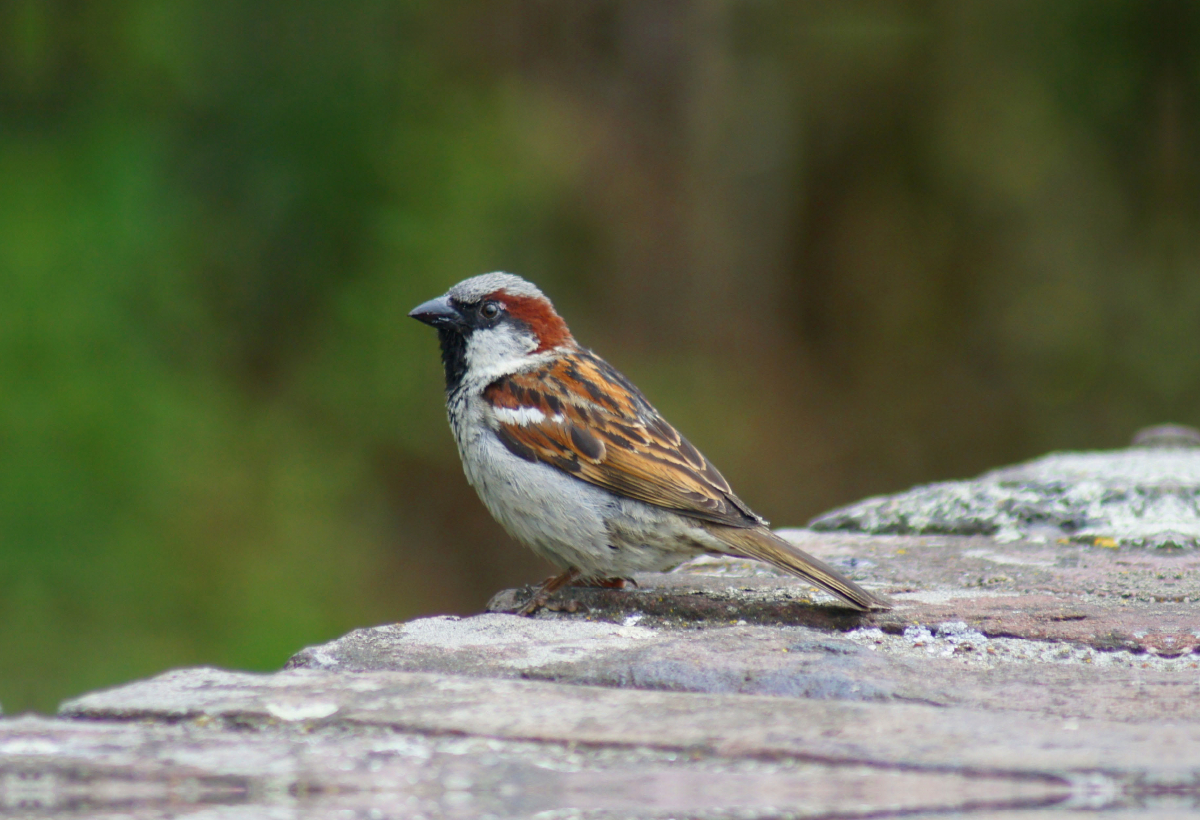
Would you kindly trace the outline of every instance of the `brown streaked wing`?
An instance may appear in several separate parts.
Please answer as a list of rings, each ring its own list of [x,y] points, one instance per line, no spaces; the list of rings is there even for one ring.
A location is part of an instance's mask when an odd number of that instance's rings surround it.
[[[493,406],[507,408],[538,408],[547,418],[541,423],[501,424],[496,433],[507,448],[523,459],[547,463],[571,475],[612,492],[701,519],[736,527],[754,527],[764,522],[734,495],[726,480],[702,454],[667,423],[627,379],[589,351],[580,351],[580,355],[558,360],[545,368],[500,379],[488,386],[484,395]],[[551,420],[561,414],[563,421]]]

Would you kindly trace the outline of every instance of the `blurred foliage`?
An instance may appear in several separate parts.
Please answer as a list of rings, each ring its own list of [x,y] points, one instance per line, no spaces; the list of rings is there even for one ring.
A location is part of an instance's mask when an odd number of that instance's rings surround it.
[[[782,2],[631,0],[426,2],[3,0],[0,12],[0,701],[7,711],[53,707],[62,697],[187,663],[275,669],[295,650],[359,626],[433,612],[474,612],[498,587],[540,579],[547,568],[503,537],[464,483],[444,420],[435,338],[404,313],[466,275],[501,267],[526,275],[551,293],[581,339],[626,371],[762,513],[785,525],[868,494],[971,473],[1054,449],[1122,446],[1137,427],[1167,420],[1200,424],[1200,187],[1197,180],[1200,8],[1189,2]]]

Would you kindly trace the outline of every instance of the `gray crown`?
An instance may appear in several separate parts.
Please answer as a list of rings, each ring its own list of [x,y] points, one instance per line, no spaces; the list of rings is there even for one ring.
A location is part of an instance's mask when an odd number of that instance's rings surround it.
[[[450,288],[447,294],[453,300],[465,303],[476,302],[499,290],[503,290],[515,296],[538,298],[546,298],[537,287],[518,276],[503,272],[492,272],[473,277],[462,281]]]

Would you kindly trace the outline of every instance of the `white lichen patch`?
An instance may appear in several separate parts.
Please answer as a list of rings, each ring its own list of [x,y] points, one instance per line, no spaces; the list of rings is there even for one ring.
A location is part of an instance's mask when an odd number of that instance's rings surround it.
[[[973,480],[944,482],[921,486],[896,495],[872,498],[818,517],[809,525],[818,531],[846,531],[879,534],[931,534],[992,535],[1000,544],[1020,540],[1049,543],[1062,539],[1091,543],[1173,549],[1200,547],[1200,448],[1161,449],[1132,448],[1118,451],[1057,453],[1023,464],[992,471]]]
[[[1017,555],[982,549],[963,550],[962,556],[970,558],[979,558],[997,564],[1003,565],[1049,567],[1055,566],[1055,562],[1044,558],[1033,557]]]
[[[623,649],[658,638],[660,633],[645,627],[570,619],[554,620],[533,619],[503,614],[484,614],[468,618],[441,616],[419,619],[390,627],[390,638],[408,650],[416,648],[446,652],[471,651],[485,653],[488,658],[502,666],[514,669],[533,668],[595,653],[600,642],[606,650]]]
[[[266,711],[274,717],[288,722],[323,719],[332,715],[339,710],[338,704],[326,701],[301,700],[299,701],[269,701],[264,704]]]
[[[1098,667],[1187,672],[1200,676],[1200,655],[1190,654],[1174,657],[1166,657],[1124,650],[1106,651],[1075,644],[1012,638],[991,638],[960,621],[943,623],[932,627],[910,626],[901,634],[889,634],[876,627],[845,632],[842,637],[870,650],[901,657],[954,659],[965,666],[989,668],[1016,663],[1077,664]]]
[[[991,598],[1018,597],[1020,593],[1013,591],[1002,591],[973,588],[969,589],[947,589],[943,588],[904,593],[895,593],[890,596],[895,603],[909,602],[939,605],[944,605],[955,601]]]

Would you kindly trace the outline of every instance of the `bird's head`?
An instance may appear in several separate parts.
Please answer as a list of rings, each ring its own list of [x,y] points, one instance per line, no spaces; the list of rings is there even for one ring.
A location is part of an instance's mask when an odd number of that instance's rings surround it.
[[[495,271],[459,282],[445,294],[422,304],[410,312],[409,316],[438,329],[447,381],[447,391],[452,392],[467,378],[485,383],[522,369],[535,357],[575,343],[566,324],[556,312],[552,304],[536,286],[517,276]]]

